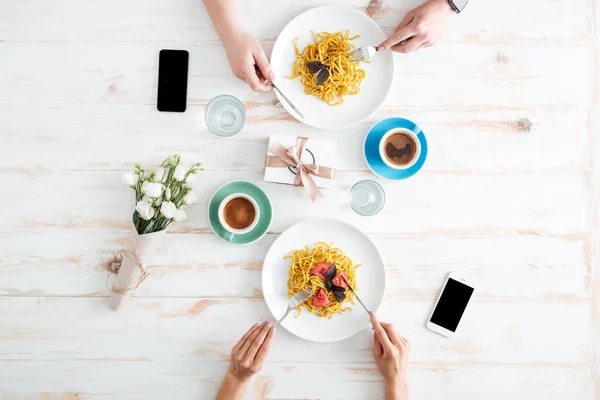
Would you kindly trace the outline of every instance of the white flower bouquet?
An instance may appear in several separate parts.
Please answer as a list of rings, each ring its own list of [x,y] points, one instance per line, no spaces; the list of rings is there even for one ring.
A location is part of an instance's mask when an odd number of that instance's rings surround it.
[[[162,163],[160,168],[155,171],[146,172],[136,163],[133,172],[125,174],[122,178],[123,182],[135,190],[136,198],[136,205],[133,220],[137,233],[141,235],[165,230],[173,222],[184,221],[187,217],[184,207],[197,202],[197,196],[189,185],[195,180],[196,174],[202,169],[199,162],[188,169],[182,166],[178,155],[174,155]]]
[[[138,287],[149,274],[148,269],[156,255],[156,251],[163,243],[168,226],[173,222],[183,221],[188,217],[184,209],[198,200],[197,196],[190,186],[201,169],[201,163],[194,164],[190,169],[181,166],[179,155],[174,155],[163,162],[156,171],[146,171],[136,164],[132,172],[123,175],[122,181],[135,190],[136,202],[135,210],[133,214],[133,223],[135,230],[132,250],[122,250],[109,262],[105,266],[109,273],[116,275],[116,280],[111,290],[112,294],[109,305],[112,310],[118,311],[129,294]]]

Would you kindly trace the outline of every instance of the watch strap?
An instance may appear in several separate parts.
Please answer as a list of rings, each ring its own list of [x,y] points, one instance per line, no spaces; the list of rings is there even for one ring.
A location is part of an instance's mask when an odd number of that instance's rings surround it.
[[[468,3],[468,0],[448,0],[451,6],[456,12],[457,13],[461,13],[464,9]]]

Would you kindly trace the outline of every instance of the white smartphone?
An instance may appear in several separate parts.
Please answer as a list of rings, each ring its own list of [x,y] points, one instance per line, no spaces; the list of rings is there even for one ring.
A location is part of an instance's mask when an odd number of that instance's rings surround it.
[[[433,311],[427,323],[427,328],[446,337],[452,337],[455,333],[474,291],[474,284],[470,282],[465,278],[454,272],[449,275],[437,301]]]

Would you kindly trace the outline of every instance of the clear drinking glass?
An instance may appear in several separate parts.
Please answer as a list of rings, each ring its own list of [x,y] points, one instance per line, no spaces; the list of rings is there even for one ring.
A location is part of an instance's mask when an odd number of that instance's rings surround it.
[[[348,201],[351,208],[357,213],[363,216],[371,216],[377,214],[384,206],[386,198],[384,189],[380,184],[372,180],[362,180],[353,185],[348,194]]]
[[[244,124],[246,116],[246,112],[243,103],[235,97],[228,95],[221,95],[212,99],[207,106],[205,110],[205,121],[210,131],[215,134],[222,137],[228,137],[237,134],[242,128]]]

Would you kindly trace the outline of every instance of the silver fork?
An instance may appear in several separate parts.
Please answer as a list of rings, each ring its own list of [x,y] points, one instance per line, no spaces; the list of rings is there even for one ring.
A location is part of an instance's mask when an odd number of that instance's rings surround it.
[[[348,53],[349,59],[350,62],[354,62],[363,61],[367,60],[373,57],[377,53],[377,49],[375,46],[365,45],[367,46],[362,46],[352,52]]]
[[[348,54],[350,62],[354,62],[363,61],[367,60],[373,57],[377,52],[377,48],[374,46],[366,45],[359,48],[349,53]],[[402,41],[396,45],[401,45],[407,42],[410,38]]]
[[[310,290],[306,289],[294,295],[289,301],[286,313],[275,323],[274,327],[279,326],[284,319],[288,316],[291,311],[304,302],[314,295]]]

